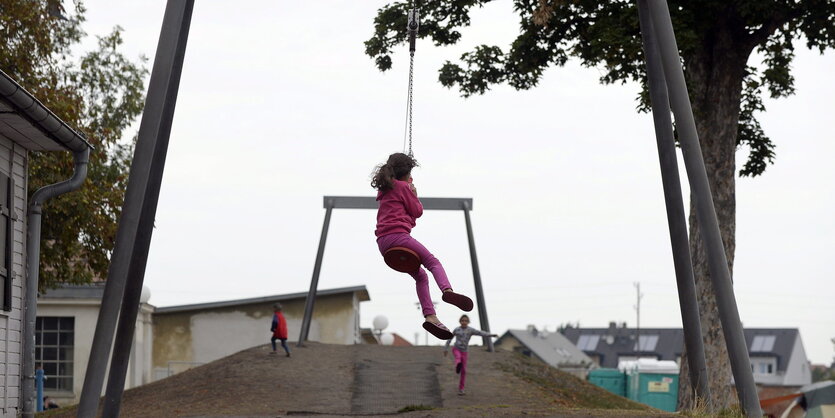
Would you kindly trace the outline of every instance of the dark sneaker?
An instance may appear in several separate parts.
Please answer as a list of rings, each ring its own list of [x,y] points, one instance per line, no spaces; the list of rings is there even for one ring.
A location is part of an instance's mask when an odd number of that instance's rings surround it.
[[[444,325],[440,323],[436,324],[428,321],[423,322],[423,328],[434,336],[440,339],[445,340],[450,340],[455,336]]]
[[[450,292],[444,292],[442,298],[443,301],[454,305],[460,309],[468,312],[472,310],[474,305],[472,300],[469,297],[449,291]]]
[[[458,363],[456,366],[456,374],[460,374],[462,369],[463,363]]]

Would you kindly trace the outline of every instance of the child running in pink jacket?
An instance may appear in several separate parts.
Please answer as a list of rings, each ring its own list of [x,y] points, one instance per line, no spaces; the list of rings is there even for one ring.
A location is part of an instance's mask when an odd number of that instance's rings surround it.
[[[469,297],[454,293],[441,263],[419,242],[410,236],[411,229],[416,226],[416,219],[423,214],[423,206],[418,198],[416,189],[412,182],[411,171],[418,164],[414,159],[403,153],[391,154],[386,163],[378,166],[370,185],[378,190],[377,200],[379,204],[375,234],[381,254],[394,247],[404,247],[413,251],[419,256],[421,264],[431,272],[438,286],[443,292],[442,300],[456,306],[465,311],[472,311],[473,303]],[[409,274],[415,279],[417,293],[425,320],[422,327],[438,338],[446,340],[453,338],[453,334],[438,319],[431,299],[426,271],[420,266],[417,271]]]

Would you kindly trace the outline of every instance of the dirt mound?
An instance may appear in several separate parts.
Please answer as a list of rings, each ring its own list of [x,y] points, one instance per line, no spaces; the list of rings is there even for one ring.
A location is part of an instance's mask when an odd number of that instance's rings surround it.
[[[409,415],[430,416],[540,415],[559,416],[670,416],[617,396],[572,376],[520,355],[508,352],[487,353],[480,347],[472,347],[469,361],[466,396],[457,396],[457,378],[450,358],[444,358],[440,347],[387,347],[371,345],[344,346],[309,343],[307,347],[294,349],[292,358],[270,354],[269,345],[255,347],[159,381],[125,392],[121,412],[124,417],[209,416],[349,415],[371,411],[382,413],[405,412]],[[75,416],[75,407],[52,411],[48,416]],[[398,360],[405,364],[401,369],[396,366]],[[380,397],[373,396],[379,386]],[[414,370],[422,370],[418,377]]]

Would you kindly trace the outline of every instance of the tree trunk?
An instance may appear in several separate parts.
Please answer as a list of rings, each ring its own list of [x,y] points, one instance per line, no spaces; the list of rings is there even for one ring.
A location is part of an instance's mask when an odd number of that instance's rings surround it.
[[[735,242],[735,156],[742,85],[746,63],[751,50],[734,43],[733,36],[728,32],[715,32],[712,39],[705,40],[703,49],[690,56],[685,56],[686,75],[690,90],[693,110],[719,225],[731,273],[733,269]],[[731,372],[728,353],[709,274],[707,256],[696,216],[694,198],[691,193],[689,222],[691,255],[694,269],[696,291],[700,312],[701,329],[703,336],[709,386],[712,398],[702,405],[694,399],[694,389],[690,383],[685,352],[682,358],[679,385],[679,409],[691,409],[698,406],[706,406],[709,412],[713,413],[736,403],[735,391],[731,390]]]

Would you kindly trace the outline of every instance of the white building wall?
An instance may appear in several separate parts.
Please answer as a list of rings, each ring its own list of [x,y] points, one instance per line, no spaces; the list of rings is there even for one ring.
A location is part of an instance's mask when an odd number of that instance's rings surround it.
[[[56,400],[61,405],[75,403],[79,401],[87,368],[100,305],[100,301],[96,299],[45,299],[38,302],[38,317],[73,317],[75,321],[73,349],[73,391],[45,391],[45,394]],[[131,354],[126,380],[126,389],[152,382],[152,367],[151,358],[152,342],[148,335],[152,334],[151,325],[151,314],[154,308],[147,304],[142,304],[137,320],[134,342],[131,348]],[[104,386],[101,393],[104,395]]]
[[[148,383],[152,382],[152,351],[153,345],[152,340],[153,336],[152,319],[153,307],[147,304],[143,304],[137,317],[137,321],[129,365],[128,374],[126,378],[126,388],[136,387]]]
[[[42,302],[38,303],[37,317],[71,317],[75,318],[73,342],[73,390],[64,392],[47,390],[46,394],[61,404],[76,401],[76,393],[80,394],[83,384],[83,378],[86,370],[98,313],[98,300],[81,300],[58,305],[54,305]]]
[[[271,317],[266,314],[262,317],[255,317],[241,311],[232,312],[206,312],[193,315],[191,319],[192,355],[193,362],[206,363],[270,341],[270,331]],[[301,320],[287,318],[288,330],[297,330],[301,328]],[[310,339],[316,341],[319,337],[319,325],[313,320],[310,332]],[[297,340],[297,336],[288,334],[289,340]]]
[[[27,185],[27,150],[16,145],[6,137],[0,136],[0,171],[13,178],[15,186],[13,208],[17,219],[14,223],[13,233],[12,264],[12,310],[7,312],[0,311],[0,417],[14,417],[18,414],[21,379],[21,356],[22,348],[21,339],[25,269],[24,271],[25,253],[26,211],[27,201],[26,191]]]
[[[792,351],[791,357],[789,358],[784,379],[783,385],[788,386],[801,386],[811,384],[812,378],[808,359],[805,352],[799,332],[798,333]]]
[[[360,327],[360,302],[358,294],[355,293],[353,296],[353,305],[354,313],[351,324],[350,326],[354,329],[353,344],[358,344],[362,343],[362,339]]]

